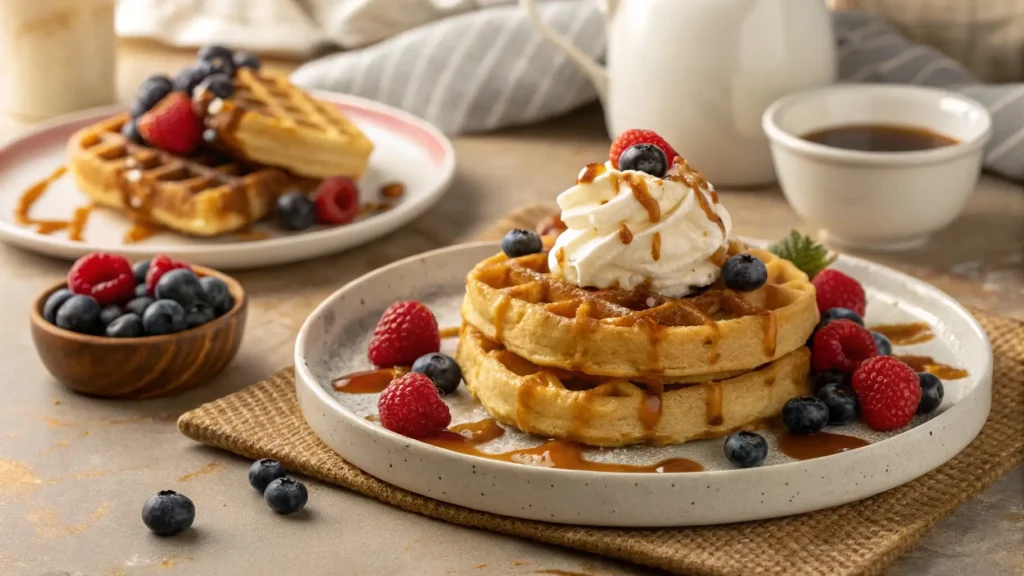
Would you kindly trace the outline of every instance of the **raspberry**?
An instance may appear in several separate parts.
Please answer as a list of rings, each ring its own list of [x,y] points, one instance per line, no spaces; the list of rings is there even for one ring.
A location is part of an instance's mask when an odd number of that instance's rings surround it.
[[[888,431],[903,427],[910,423],[918,408],[922,393],[918,375],[906,364],[895,357],[881,356],[865,360],[852,376],[852,386],[860,405],[862,418],[869,427],[878,431]]]
[[[665,154],[670,167],[674,160],[679,155],[670,144],[652,130],[631,129],[624,132],[617,137],[613,142],[610,149],[609,158],[614,168],[619,169],[618,161],[621,155],[626,149],[638,144],[645,143],[654,145],[660,148]]]
[[[846,308],[854,311],[861,316],[865,315],[866,299],[863,287],[854,279],[834,269],[826,269],[817,274],[812,281],[816,289],[816,298],[819,312],[823,314],[833,308]]]
[[[839,319],[831,322],[817,331],[813,337],[812,350],[812,369],[816,372],[823,372],[833,370],[848,373],[856,369],[861,362],[878,354],[876,344],[870,332],[863,327],[849,320]]]
[[[137,126],[144,139],[149,144],[179,155],[187,155],[195,149],[202,139],[203,123],[193,110],[191,98],[182,92],[171,92],[138,119]]]
[[[188,269],[189,265],[173,259],[165,255],[161,254],[152,258],[145,280],[147,289],[149,296],[154,296],[156,284],[165,273],[175,269]]]
[[[436,318],[424,304],[414,301],[401,301],[393,304],[385,311],[378,323],[368,349],[369,360],[377,366],[388,367],[403,365],[409,366],[422,355],[440,351],[440,338]]]
[[[112,254],[97,252],[79,258],[72,266],[67,275],[68,286],[73,293],[91,296],[102,306],[113,304],[122,304],[133,298],[135,286],[131,265],[124,257]]]
[[[352,221],[358,213],[359,207],[359,200],[358,187],[350,178],[340,176],[326,179],[318,186],[315,197],[316,213],[316,218],[318,222],[335,225],[346,224]]]
[[[451,421],[450,411],[441,398],[432,380],[424,374],[410,373],[391,382],[378,398],[378,410],[381,423],[387,429],[408,437],[417,438],[435,436],[447,428]]]

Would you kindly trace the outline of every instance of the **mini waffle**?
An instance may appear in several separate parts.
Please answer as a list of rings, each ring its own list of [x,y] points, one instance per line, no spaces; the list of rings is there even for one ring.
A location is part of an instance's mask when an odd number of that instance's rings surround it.
[[[335,176],[362,177],[374,146],[358,128],[342,115],[334,104],[318,100],[293,85],[283,75],[241,67],[235,77],[235,95],[222,101],[209,93],[196,95],[196,111],[205,117],[206,126],[217,133],[216,145],[233,156],[253,162],[286,169],[296,174],[313,178],[325,178]]]
[[[467,293],[461,309],[463,319],[493,341],[537,365],[597,375],[635,378],[645,376],[669,377],[678,382],[699,382],[709,374],[723,377],[754,369],[803,347],[818,320],[814,289],[807,276],[790,262],[760,249],[745,250],[762,260],[768,269],[768,282],[756,291],[739,293],[718,284],[697,295],[675,300],[641,289],[582,289],[549,274],[547,252],[510,259],[501,253],[479,263],[467,276]],[[730,252],[743,250],[742,244],[734,243]]]
[[[154,223],[186,234],[208,237],[235,231],[266,216],[273,210],[276,198],[296,181],[281,170],[258,167],[249,167],[220,154],[209,154],[184,158],[159,149],[133,144],[120,133],[121,126],[130,118],[126,113],[83,128],[72,136],[68,145],[70,168],[80,189],[97,203],[122,210],[137,220]]]
[[[467,387],[497,421],[543,437],[571,440],[597,446],[619,446],[642,443],[667,444],[726,435],[736,430],[756,427],[767,419],[777,416],[790,398],[808,394],[809,349],[801,347],[755,370],[724,380],[707,379],[698,384],[676,384],[669,379],[651,380],[594,377],[580,373],[540,367],[516,355],[468,325],[462,329],[457,356]]]

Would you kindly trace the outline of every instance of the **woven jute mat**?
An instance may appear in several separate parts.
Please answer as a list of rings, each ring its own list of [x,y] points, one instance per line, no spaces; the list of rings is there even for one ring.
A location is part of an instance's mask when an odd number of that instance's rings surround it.
[[[178,421],[180,431],[198,441],[251,458],[274,457],[288,469],[357,491],[399,508],[461,525],[551,543],[679,573],[707,575],[792,574],[839,575],[880,573],[938,520],[1012,468],[1024,462],[1024,323],[975,311],[991,340],[995,355],[993,400],[990,418],[978,436],[963,452],[941,467],[912,482],[866,500],[828,510],[774,520],[710,527],[667,529],[616,529],[560,525],[510,518],[451,505],[394,487],[365,473],[345,461],[319,440],[303,419],[296,401],[292,368],[286,368],[263,381],[183,415]],[[551,209],[531,206],[504,218],[489,234],[492,238],[513,227],[532,228]]]

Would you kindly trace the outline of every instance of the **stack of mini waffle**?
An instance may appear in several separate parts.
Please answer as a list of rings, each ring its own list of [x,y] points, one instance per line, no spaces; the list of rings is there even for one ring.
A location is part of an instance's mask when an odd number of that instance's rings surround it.
[[[768,282],[756,291],[740,293],[717,284],[692,297],[672,299],[640,289],[582,289],[548,273],[548,253],[553,239],[545,238],[545,252],[510,259],[502,252],[480,263],[466,276],[467,293],[461,309],[463,321],[457,358],[468,388],[496,420],[529,433],[599,446],[680,443],[695,439],[724,436],[738,429],[755,427],[780,413],[787,399],[808,394],[809,350],[804,346],[818,319],[814,290],[807,276],[790,262],[767,252],[731,242],[730,253],[749,252],[763,261],[768,269]]]

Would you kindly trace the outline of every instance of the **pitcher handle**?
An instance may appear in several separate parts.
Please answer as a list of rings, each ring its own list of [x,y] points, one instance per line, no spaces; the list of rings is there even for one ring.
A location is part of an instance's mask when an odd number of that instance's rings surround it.
[[[580,50],[552,28],[540,18],[536,5],[536,0],[519,0],[519,4],[531,25],[547,40],[565,52],[568,57],[582,70],[594,85],[602,102],[606,99],[608,87],[608,79],[606,69]],[[602,7],[606,9],[606,3],[598,0]]]

